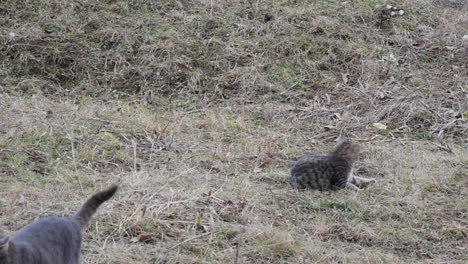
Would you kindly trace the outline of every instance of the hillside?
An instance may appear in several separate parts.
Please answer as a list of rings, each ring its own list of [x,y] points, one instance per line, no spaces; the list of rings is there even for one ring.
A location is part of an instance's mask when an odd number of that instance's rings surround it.
[[[82,263],[463,263],[467,261],[468,213],[468,40],[468,5],[462,0],[444,0],[385,1],[381,0],[321,1],[302,0],[234,1],[66,0],[1,0],[0,8],[0,234],[11,234],[39,217],[73,214],[90,194],[115,182],[121,185],[120,193],[101,208],[84,235]],[[333,147],[340,135],[361,143],[363,151],[356,168],[359,175],[378,178],[377,183],[362,191],[343,190],[338,192],[292,191],[286,182],[293,162],[304,153],[325,153]]]

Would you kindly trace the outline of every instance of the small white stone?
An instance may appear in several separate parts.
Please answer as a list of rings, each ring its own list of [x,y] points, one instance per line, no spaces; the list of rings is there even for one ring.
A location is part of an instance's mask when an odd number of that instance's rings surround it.
[[[386,5],[386,9],[391,9],[393,7],[390,5]]]
[[[404,15],[404,10],[401,10],[397,13],[401,16]]]
[[[462,38],[463,45],[468,47],[468,35],[464,35]]]
[[[9,35],[9,37],[13,38],[17,35],[13,32],[10,32]]]
[[[390,14],[391,16],[395,16],[396,14],[393,10]]]
[[[468,44],[468,35],[464,35],[462,39],[464,41],[462,42],[467,42]]]

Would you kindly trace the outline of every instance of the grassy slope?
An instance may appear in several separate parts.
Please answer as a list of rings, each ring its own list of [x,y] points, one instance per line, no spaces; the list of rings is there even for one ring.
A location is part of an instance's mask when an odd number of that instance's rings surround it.
[[[466,261],[468,176],[466,134],[468,72],[466,68],[466,51],[461,40],[467,25],[467,6],[461,1],[396,1],[406,14],[386,22],[379,14],[385,1],[247,1],[98,1],[30,1],[24,5],[7,0],[0,3],[0,92],[0,224],[2,233],[10,234],[40,216],[71,214],[90,193],[117,181],[123,186],[116,198],[104,205],[85,234],[84,263],[128,263],[177,262],[185,263],[232,262],[238,254],[238,263],[280,262],[301,263],[397,263]],[[295,158],[305,152],[325,152],[339,135],[346,135],[363,142],[363,154],[357,166],[359,174],[378,178],[379,182],[363,192],[292,192],[284,181]],[[386,123],[388,130],[379,131],[371,126],[373,122]],[[137,242],[146,236],[152,241]]]

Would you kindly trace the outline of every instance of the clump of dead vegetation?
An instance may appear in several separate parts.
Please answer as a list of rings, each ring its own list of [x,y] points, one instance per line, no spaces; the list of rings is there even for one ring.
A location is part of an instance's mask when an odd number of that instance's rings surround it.
[[[13,232],[39,216],[71,214],[87,195],[117,180],[122,186],[117,198],[106,205],[85,234],[84,263],[153,263],[164,262],[257,263],[261,262],[320,263],[360,262],[377,263],[466,261],[467,213],[467,132],[468,49],[463,40],[468,24],[468,5],[462,0],[445,1],[433,0],[401,1],[366,0],[350,1],[183,1],[113,0],[106,1],[4,0],[0,4],[0,223],[2,233]],[[357,167],[359,174],[379,178],[379,183],[362,193],[344,191],[336,193],[292,192],[286,182],[293,160],[305,152],[324,153],[344,134],[363,144],[364,150]]]
[[[466,49],[461,41],[466,27],[466,7],[462,2],[420,1],[401,1],[395,4],[384,1],[350,1],[342,3],[307,1],[292,3],[285,1],[231,1],[226,3],[203,1],[140,1],[89,1],[78,3],[71,1],[33,1],[28,4],[15,1],[2,1],[0,52],[2,59],[2,87],[9,87],[8,92],[78,95],[84,94],[113,98],[120,98],[135,95],[145,102],[154,103],[161,95],[189,99],[196,97],[206,103],[220,102],[226,99],[287,102],[306,107],[308,116],[316,123],[321,116],[310,114],[323,109],[345,115],[351,120],[348,125],[340,125],[339,129],[349,128],[360,129],[373,122],[385,122],[395,138],[400,134],[426,134],[432,137],[457,137],[466,133]],[[403,15],[391,16],[386,8],[389,3],[404,11]]]

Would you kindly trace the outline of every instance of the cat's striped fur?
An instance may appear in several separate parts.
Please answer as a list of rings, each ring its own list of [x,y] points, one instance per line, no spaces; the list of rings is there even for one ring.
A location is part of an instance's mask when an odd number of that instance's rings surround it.
[[[289,180],[292,187],[296,189],[304,189],[308,188],[320,190],[337,190],[347,187],[347,186],[357,190],[371,182],[375,182],[375,179],[367,179],[355,176],[352,171],[353,163],[357,160],[359,152],[359,145],[352,142],[352,141],[348,139],[340,142],[329,155],[312,155],[308,154],[301,157],[297,160],[291,171],[291,176]]]

